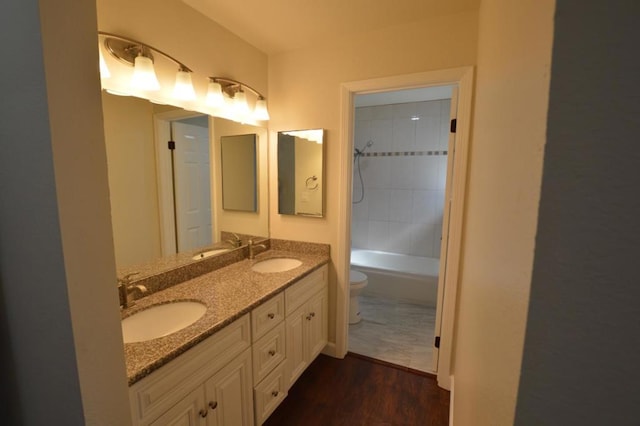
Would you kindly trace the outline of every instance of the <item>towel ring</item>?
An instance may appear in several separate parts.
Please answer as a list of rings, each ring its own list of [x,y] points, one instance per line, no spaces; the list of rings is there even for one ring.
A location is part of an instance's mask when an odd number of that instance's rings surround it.
[[[305,182],[305,187],[310,190],[314,190],[318,188],[318,183],[314,183],[316,184],[314,186],[310,186],[310,181],[313,182],[317,181],[318,178],[314,175],[307,178]]]

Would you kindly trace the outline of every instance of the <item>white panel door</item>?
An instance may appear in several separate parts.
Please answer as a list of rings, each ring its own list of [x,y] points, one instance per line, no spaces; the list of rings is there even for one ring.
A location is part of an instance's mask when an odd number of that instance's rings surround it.
[[[200,248],[212,244],[211,200],[209,147],[208,128],[177,122],[172,123],[173,138],[175,142],[174,159],[176,229],[178,248],[179,252]]]

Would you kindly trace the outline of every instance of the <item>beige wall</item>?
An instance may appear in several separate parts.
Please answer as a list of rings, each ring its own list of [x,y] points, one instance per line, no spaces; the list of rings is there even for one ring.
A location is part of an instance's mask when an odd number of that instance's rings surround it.
[[[111,208],[116,265],[120,267],[137,264],[156,259],[161,256],[160,231],[153,121],[153,103],[138,98],[110,95],[103,92],[102,99],[105,139],[107,154]]]
[[[460,425],[509,425],[513,423],[520,371],[532,268],[546,129],[554,6],[554,0],[513,2],[506,0],[483,1],[479,22],[477,83],[463,244],[453,368],[455,377],[454,422]]]
[[[276,55],[269,58],[269,89],[272,94],[269,100],[271,141],[276,141],[276,131],[321,128],[327,129],[325,140],[326,167],[325,192],[326,198],[325,217],[320,219],[278,215],[277,210],[277,177],[273,168],[270,176],[270,231],[272,237],[278,238],[330,243],[334,264],[337,244],[339,240],[338,225],[339,188],[347,182],[340,182],[340,169],[339,158],[345,142],[340,140],[340,83],[468,65],[473,65],[476,60],[477,13],[468,12],[386,29],[347,37],[338,44],[325,45]],[[330,314],[329,341],[335,341],[335,323],[336,278],[333,270],[330,280]],[[270,163],[276,165],[276,146],[272,143],[270,149]]]

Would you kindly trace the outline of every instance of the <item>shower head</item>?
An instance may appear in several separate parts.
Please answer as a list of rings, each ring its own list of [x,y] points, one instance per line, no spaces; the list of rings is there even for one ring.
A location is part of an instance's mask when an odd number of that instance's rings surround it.
[[[354,154],[356,157],[360,156],[364,154],[365,150],[373,145],[373,141],[371,140],[369,140],[362,149],[355,148],[354,150]]]

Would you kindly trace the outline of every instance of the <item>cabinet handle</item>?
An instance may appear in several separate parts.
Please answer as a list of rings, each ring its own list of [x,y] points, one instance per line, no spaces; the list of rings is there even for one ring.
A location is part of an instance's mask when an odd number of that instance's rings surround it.
[[[273,319],[275,318],[275,314],[273,313],[268,313],[268,315],[267,315],[269,319]]]
[[[312,318],[311,315],[307,315],[306,318],[308,321],[311,321]]]
[[[275,350],[271,350],[268,352],[270,356],[275,356],[276,352]]]
[[[202,418],[206,418],[208,413],[209,412],[205,409],[201,409],[199,412],[199,414]]]
[[[315,312],[311,312],[310,315],[312,318],[315,317]]]
[[[273,397],[277,397],[279,395],[279,391],[272,391],[272,393],[271,393]]]
[[[213,402],[215,401],[210,401],[208,404],[210,408],[214,410],[216,409],[218,404],[217,401]]]

